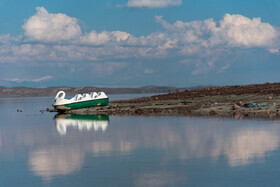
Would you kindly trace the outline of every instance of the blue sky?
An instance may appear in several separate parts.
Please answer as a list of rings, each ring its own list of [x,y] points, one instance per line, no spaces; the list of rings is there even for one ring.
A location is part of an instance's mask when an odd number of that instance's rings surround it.
[[[207,84],[218,85],[228,85],[273,82],[279,82],[280,64],[279,50],[280,46],[280,10],[280,1],[274,0],[265,1],[261,0],[192,0],[122,0],[118,1],[106,0],[102,1],[88,0],[79,1],[69,0],[0,0],[0,86],[27,86],[36,87],[59,86],[93,86],[116,87],[135,87],[149,85],[162,85],[182,87]]]

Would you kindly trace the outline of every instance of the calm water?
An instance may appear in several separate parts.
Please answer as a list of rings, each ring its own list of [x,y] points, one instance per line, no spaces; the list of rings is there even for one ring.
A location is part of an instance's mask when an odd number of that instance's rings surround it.
[[[210,118],[173,117],[132,117],[63,115],[57,116],[53,113],[40,112],[40,110],[51,106],[53,98],[43,97],[35,98],[0,99],[0,186],[177,186],[280,186],[280,121],[260,120],[241,120]],[[114,95],[111,99],[134,97],[139,95]],[[23,111],[17,113],[17,108]]]

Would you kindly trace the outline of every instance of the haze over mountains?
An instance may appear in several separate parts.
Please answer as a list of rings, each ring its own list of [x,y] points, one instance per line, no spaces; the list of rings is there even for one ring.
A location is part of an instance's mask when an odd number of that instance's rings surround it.
[[[180,88],[164,86],[147,86],[136,88],[111,88],[89,87],[55,87],[41,88],[19,87],[4,87],[0,86],[0,96],[1,98],[20,97],[33,97],[50,96],[54,96],[58,93],[57,92],[61,90],[65,91],[67,96],[72,96],[78,93],[83,93],[98,92],[102,91],[106,93],[107,94],[129,94],[150,93],[164,93],[177,92],[182,91],[186,89],[196,89],[210,87],[212,86],[201,86],[186,88]]]

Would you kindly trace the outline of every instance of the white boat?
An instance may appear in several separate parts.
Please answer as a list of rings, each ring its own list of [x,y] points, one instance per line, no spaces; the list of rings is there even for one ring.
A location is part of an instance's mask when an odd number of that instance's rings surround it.
[[[62,110],[67,110],[83,108],[98,106],[104,106],[108,104],[109,100],[108,96],[103,92],[93,92],[89,94],[88,93],[80,94],[76,94],[73,98],[69,99],[66,99],[65,96],[65,92],[63,91],[59,91],[56,96],[55,99],[53,106],[55,109]]]

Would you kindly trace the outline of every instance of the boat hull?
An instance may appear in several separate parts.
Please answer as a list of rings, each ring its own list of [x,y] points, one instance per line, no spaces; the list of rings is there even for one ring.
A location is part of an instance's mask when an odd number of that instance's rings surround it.
[[[59,110],[68,110],[84,108],[99,106],[104,106],[108,105],[109,100],[107,99],[109,98],[104,98],[100,99],[90,100],[85,101],[75,102],[67,104],[61,105],[54,105],[54,109],[55,108]]]

